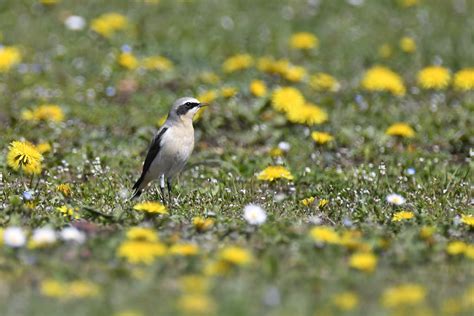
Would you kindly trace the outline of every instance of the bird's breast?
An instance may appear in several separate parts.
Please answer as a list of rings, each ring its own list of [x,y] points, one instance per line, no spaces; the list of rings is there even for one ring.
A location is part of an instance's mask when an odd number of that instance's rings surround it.
[[[191,153],[193,149],[194,145],[194,131],[192,127],[190,128],[170,128],[165,135],[163,150],[165,155],[169,155],[175,157],[176,160],[181,161],[186,161]]]

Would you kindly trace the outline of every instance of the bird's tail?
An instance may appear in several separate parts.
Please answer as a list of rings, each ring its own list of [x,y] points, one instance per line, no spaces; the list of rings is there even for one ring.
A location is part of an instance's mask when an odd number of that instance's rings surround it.
[[[142,193],[142,190],[138,189],[134,189],[136,190],[134,191],[132,196],[131,196],[130,200],[132,200],[139,197]]]
[[[142,191],[141,186],[144,180],[143,174],[136,182],[132,188],[134,191],[132,197],[129,199],[132,200],[139,197],[142,193]]]

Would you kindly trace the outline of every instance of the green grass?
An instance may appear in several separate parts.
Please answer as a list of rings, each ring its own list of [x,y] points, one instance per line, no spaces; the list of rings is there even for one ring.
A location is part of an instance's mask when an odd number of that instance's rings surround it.
[[[207,295],[215,304],[215,315],[390,315],[393,311],[382,306],[380,297],[386,288],[409,282],[420,284],[428,290],[425,302],[400,311],[408,315],[425,308],[441,315],[448,299],[460,300],[474,280],[471,258],[447,255],[445,246],[456,239],[473,244],[473,229],[457,220],[461,214],[472,214],[471,179],[474,115],[474,92],[459,93],[450,88],[443,92],[421,91],[416,88],[416,71],[439,61],[454,72],[473,65],[474,7],[471,1],[428,0],[413,8],[401,8],[396,1],[366,0],[362,6],[353,6],[344,1],[281,1],[179,1],[163,0],[157,5],[146,5],[136,1],[66,1],[48,8],[31,1],[8,1],[0,2],[0,44],[20,46],[23,64],[40,64],[43,71],[22,73],[16,69],[0,75],[0,227],[21,226],[27,231],[47,225],[59,230],[72,222],[55,211],[64,204],[77,208],[82,221],[89,227],[86,243],[75,248],[60,242],[46,249],[12,249],[0,243],[0,315],[109,315],[126,310],[135,310],[147,315],[181,314],[179,277],[190,274],[203,275],[204,268],[225,245],[238,245],[250,251],[255,259],[249,266],[235,268],[227,275],[206,277],[211,284]],[[175,98],[225,86],[236,86],[240,92],[231,99],[218,98],[196,125],[196,147],[188,166],[175,183],[175,200],[170,216],[145,219],[125,197],[139,175],[145,151],[160,119]],[[292,84],[252,69],[226,75],[221,72],[221,63],[229,56],[239,53],[288,59],[312,73],[322,71],[332,74],[343,84],[339,93],[318,93],[305,84]],[[321,126],[309,127],[290,124],[270,107],[270,100],[251,97],[247,87],[252,79],[264,79],[271,89],[283,84],[298,87],[308,99],[328,111],[330,120]],[[170,246],[177,238],[199,244],[199,255],[191,258],[166,256],[149,265],[132,265],[117,257],[116,251],[129,227],[147,224],[157,230],[161,240]],[[308,235],[316,220],[339,231],[359,229],[365,242],[373,246],[379,261],[373,274],[350,269],[348,261],[352,252],[339,245],[317,246]],[[7,167],[8,143],[23,138],[34,143],[50,142],[54,151],[45,154],[43,174],[32,179]],[[65,28],[61,19],[71,13],[85,17],[88,22],[110,10],[128,16],[132,29],[106,40],[88,30],[73,32]],[[409,92],[403,97],[366,93],[359,86],[364,70],[375,64],[384,64],[403,76]],[[39,286],[44,279],[93,281],[100,289],[100,295],[93,298],[66,300],[44,297]],[[115,62],[123,44],[129,44],[137,57],[162,54],[174,61],[175,69],[170,73],[126,71]],[[267,153],[283,140],[292,146],[281,160],[295,176],[294,182],[280,181],[268,184],[257,180],[256,173],[277,161]],[[60,123],[32,123],[21,119],[21,111],[43,103],[56,103],[65,110],[66,120]],[[297,31],[309,31],[319,36],[320,49],[305,54],[288,49],[288,38]],[[241,216],[244,205],[258,203],[268,212],[267,222],[259,227],[250,227]],[[396,140],[384,134],[387,127],[397,121],[407,122],[417,131],[414,139]],[[349,290],[359,295],[359,307],[341,313],[332,302],[334,295]],[[136,92],[108,97],[104,89],[118,86],[124,78],[138,83]],[[191,218],[211,214],[215,221],[213,228],[201,234],[195,231]],[[333,133],[335,141],[327,146],[316,146],[308,134],[315,129]],[[412,35],[418,45],[415,54],[403,54],[398,47],[399,38]],[[203,84],[198,77],[204,70],[219,73],[223,81],[217,85]],[[395,210],[412,210],[416,218],[399,224],[390,221]],[[300,200],[310,196],[329,199],[327,207],[302,207]],[[384,199],[393,192],[403,195],[408,202],[402,207],[390,206]],[[420,228],[427,225],[437,227],[431,244],[419,237]],[[377,48],[386,42],[394,48],[392,58],[382,59]],[[54,189],[61,183],[69,183],[74,193],[67,199]],[[35,208],[26,208],[21,194],[26,190],[33,191]],[[141,200],[160,200],[155,187],[146,192]],[[222,28],[222,21],[232,19],[233,29]],[[474,305],[458,311],[467,315]],[[416,169],[415,175],[407,175],[408,167]],[[380,247],[380,240],[389,241],[386,247]],[[355,101],[363,97],[365,107]]]

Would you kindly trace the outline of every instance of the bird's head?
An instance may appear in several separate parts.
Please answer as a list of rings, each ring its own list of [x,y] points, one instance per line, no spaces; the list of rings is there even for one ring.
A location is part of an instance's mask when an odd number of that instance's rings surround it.
[[[170,113],[170,117],[173,117],[177,119],[188,121],[192,121],[194,115],[198,112],[201,107],[206,106],[198,100],[194,98],[190,97],[183,97],[175,101],[171,109]]]

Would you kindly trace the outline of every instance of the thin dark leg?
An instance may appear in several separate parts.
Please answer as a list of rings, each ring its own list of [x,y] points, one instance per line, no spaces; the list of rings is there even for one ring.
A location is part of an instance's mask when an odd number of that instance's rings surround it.
[[[167,178],[166,183],[167,181],[167,185],[169,197],[169,205],[171,205],[172,201],[172,191],[171,178]]]

